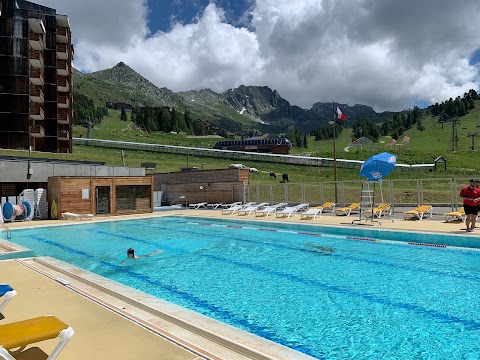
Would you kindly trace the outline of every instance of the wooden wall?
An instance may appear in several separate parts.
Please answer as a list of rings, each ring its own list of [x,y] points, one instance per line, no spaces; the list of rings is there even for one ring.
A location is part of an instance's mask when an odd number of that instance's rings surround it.
[[[51,211],[52,218],[61,218],[61,212],[86,213],[96,214],[96,186],[110,186],[110,214],[144,213],[153,212],[153,176],[137,177],[62,177],[48,177],[48,196],[49,208],[52,209],[52,204],[55,200],[57,212],[58,217],[53,216]],[[116,185],[125,185],[136,186],[143,185],[150,186],[150,200],[148,204],[142,199],[137,199],[137,205],[143,209],[139,210],[117,211],[116,206]],[[88,189],[88,199],[82,199],[82,190]]]
[[[154,174],[154,191],[164,191],[165,195],[165,203],[170,204],[173,200],[177,204],[185,203],[185,199],[177,199],[181,196],[185,196],[188,204],[201,202],[216,203],[228,203],[238,201],[243,201],[244,186],[248,184],[249,171],[246,169],[222,169],[218,170],[203,170],[179,172]]]

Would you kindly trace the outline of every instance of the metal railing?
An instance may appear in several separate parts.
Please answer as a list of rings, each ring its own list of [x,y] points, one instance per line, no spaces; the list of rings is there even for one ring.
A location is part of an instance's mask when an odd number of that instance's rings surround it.
[[[389,180],[385,179],[381,182],[369,183],[370,189],[375,189],[375,203],[390,203],[393,209],[397,207],[415,207],[421,204],[428,204],[440,208],[449,208],[456,210],[461,207],[463,201],[459,195],[461,189],[469,183],[469,178],[438,178],[434,179],[405,179]],[[359,202],[364,181],[334,181],[329,182],[309,183],[287,183],[244,185],[244,202],[260,202],[277,203],[281,202],[296,203],[322,204],[328,201],[335,201],[335,184],[337,188],[337,206],[344,206],[355,202]]]
[[[74,144],[97,147],[124,149],[140,151],[146,151],[178,155],[193,156],[227,159],[233,162],[254,161],[280,164],[303,165],[309,166],[334,167],[334,159],[304,156],[297,156],[266,153],[244,152],[240,151],[222,150],[206,148],[188,147],[168,145],[107,140],[82,138],[73,138]],[[353,169],[359,169],[364,162],[359,160],[336,159],[338,168]],[[419,164],[413,165],[401,164],[397,164],[395,170],[398,171],[423,169],[427,171],[434,168],[434,164]]]
[[[7,239],[11,239],[11,231],[6,225],[4,222],[0,222],[1,226],[5,229],[7,235]]]

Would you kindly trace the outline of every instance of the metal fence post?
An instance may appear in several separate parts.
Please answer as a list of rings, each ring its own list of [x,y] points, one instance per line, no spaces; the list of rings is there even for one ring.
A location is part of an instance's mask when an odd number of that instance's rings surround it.
[[[450,186],[451,196],[451,200],[452,208],[451,206],[452,211],[456,211],[458,210],[457,201],[455,201],[455,193],[454,195],[455,190],[454,183],[451,178],[450,181]]]
[[[325,197],[324,195],[322,183],[319,184],[320,198],[320,204],[324,204],[326,202],[324,201]]]
[[[421,179],[417,179],[417,194],[419,201],[419,205],[422,204],[423,204],[423,186],[422,181]]]

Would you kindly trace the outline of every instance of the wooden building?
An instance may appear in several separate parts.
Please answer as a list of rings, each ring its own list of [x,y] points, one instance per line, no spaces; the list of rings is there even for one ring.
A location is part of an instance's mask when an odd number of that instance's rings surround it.
[[[128,176],[116,177],[108,176],[88,177],[74,176],[70,177],[64,176],[48,177],[48,200],[51,218],[56,219],[61,218],[61,212],[85,213],[109,215],[115,215],[153,212],[153,180],[152,176]]]
[[[200,170],[153,174],[154,180],[154,191],[161,191],[163,194],[162,202],[168,205],[173,202],[187,204],[203,202],[214,203],[229,203],[237,201],[244,201],[244,189],[248,182],[249,173],[248,169],[218,169],[214,170]]]

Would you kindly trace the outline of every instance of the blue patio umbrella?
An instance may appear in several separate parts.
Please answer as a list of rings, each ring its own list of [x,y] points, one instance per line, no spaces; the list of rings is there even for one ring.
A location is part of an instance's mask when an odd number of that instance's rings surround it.
[[[371,181],[380,182],[381,200],[383,204],[383,193],[381,185],[381,179],[389,174],[394,169],[396,165],[396,161],[397,157],[394,155],[386,152],[382,152],[384,153],[374,155],[367,159],[362,165],[360,171],[360,175],[366,177],[367,181]]]
[[[367,181],[376,181],[381,179],[386,176],[395,168],[396,164],[396,156],[386,152],[382,152],[384,153],[374,155],[367,159],[362,165],[360,171],[360,175],[367,177]]]

